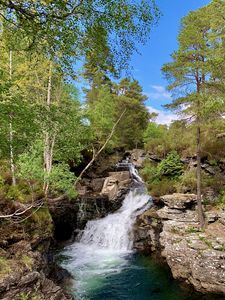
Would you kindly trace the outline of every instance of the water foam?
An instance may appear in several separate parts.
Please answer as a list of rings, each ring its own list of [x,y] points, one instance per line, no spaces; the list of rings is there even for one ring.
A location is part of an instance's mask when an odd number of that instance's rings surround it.
[[[128,258],[132,253],[133,240],[132,233],[132,228],[137,216],[151,206],[151,198],[143,192],[143,188],[130,191],[124,200],[121,208],[116,212],[98,220],[89,221],[79,238],[79,241],[70,246],[66,247],[63,253],[68,259],[61,264],[72,273],[75,274],[74,289],[74,294],[76,295],[76,299],[89,299],[84,297],[86,297],[90,291],[96,288],[100,288],[105,282],[107,275],[120,272],[122,270],[128,265]]]

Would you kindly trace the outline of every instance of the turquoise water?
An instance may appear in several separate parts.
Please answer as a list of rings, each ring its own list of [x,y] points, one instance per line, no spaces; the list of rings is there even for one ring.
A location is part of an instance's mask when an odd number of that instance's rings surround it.
[[[221,300],[225,298],[211,296],[213,297],[207,297],[193,293],[189,290],[183,289],[176,281],[172,279],[170,273],[165,267],[158,263],[152,258],[147,257],[140,255],[131,254],[117,260],[112,258],[107,261],[107,267],[86,264],[84,268],[76,268],[73,264],[74,255],[73,257],[62,255],[60,258],[62,265],[68,269],[74,275],[74,281],[72,291],[76,299],[83,300],[153,300]]]

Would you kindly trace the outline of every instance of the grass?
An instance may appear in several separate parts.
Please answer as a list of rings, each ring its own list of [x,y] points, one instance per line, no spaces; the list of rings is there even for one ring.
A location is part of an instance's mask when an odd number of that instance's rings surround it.
[[[23,255],[21,259],[22,264],[26,266],[27,269],[31,271],[33,266],[33,260],[30,256],[24,255]]]
[[[0,257],[0,275],[8,274],[11,270],[9,263],[7,259],[1,256]]]
[[[199,235],[199,240],[203,241],[211,250],[213,248],[212,243],[210,240],[206,239],[207,238]]]

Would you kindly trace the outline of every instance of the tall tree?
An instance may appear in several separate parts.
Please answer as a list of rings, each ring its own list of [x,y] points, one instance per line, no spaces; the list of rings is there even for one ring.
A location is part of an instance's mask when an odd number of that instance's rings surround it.
[[[118,85],[115,85],[116,101],[116,109],[118,116],[122,111],[127,110],[117,128],[116,133],[117,139],[117,143],[121,146],[129,148],[140,146],[142,145],[143,132],[144,132],[148,125],[150,115],[145,105],[145,100],[148,98],[142,93],[142,88],[137,80],[133,80],[126,78],[120,81]]]
[[[207,101],[207,94],[206,83],[207,79],[210,75],[210,68],[208,60],[210,54],[210,50],[208,36],[210,25],[207,14],[207,6],[195,12],[191,12],[187,17],[183,18],[181,30],[178,38],[179,44],[179,48],[172,56],[173,61],[163,66],[162,70],[166,76],[171,82],[168,88],[171,90],[178,90],[178,97],[169,105],[167,107],[181,110],[183,114],[190,118],[195,123],[196,129],[196,145],[197,167],[197,192],[198,214],[199,222],[202,229],[205,225],[205,219],[202,205],[201,190],[201,130],[204,123],[204,108]]]

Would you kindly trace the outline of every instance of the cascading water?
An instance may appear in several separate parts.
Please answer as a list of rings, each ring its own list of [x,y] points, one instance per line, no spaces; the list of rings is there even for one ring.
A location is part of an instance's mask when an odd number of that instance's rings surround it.
[[[109,215],[102,219],[91,221],[88,222],[83,233],[82,234],[80,240],[80,244],[87,245],[91,247],[113,251],[127,251],[132,249],[132,240],[130,234],[132,230],[132,226],[138,214],[142,213],[144,210],[150,206],[150,199],[148,195],[141,194],[136,190],[130,192],[126,197],[121,208],[118,212]]]
[[[129,167],[131,172],[135,178],[140,184],[139,187],[134,190],[129,192],[125,199],[121,208],[115,213],[109,215],[101,219],[90,221],[87,223],[85,228],[79,237],[79,241],[70,246],[66,247],[63,253],[67,259],[62,264],[63,267],[67,269],[73,274],[75,274],[74,286],[73,289],[77,299],[91,299],[90,294],[97,288],[104,284],[108,275],[118,273],[125,268],[132,253],[133,240],[132,237],[132,227],[137,216],[151,206],[151,198],[144,193],[144,189],[139,176],[134,169]]]
[[[151,199],[145,192],[140,177],[132,165],[127,163],[126,167],[130,172],[135,181],[139,182],[138,188],[130,192],[126,197],[121,208],[115,213],[101,219],[88,222],[84,230],[80,235],[77,242],[70,246],[67,246],[60,255],[61,265],[71,273],[74,277],[71,291],[74,295],[76,300],[180,300],[202,300],[202,298],[181,290],[177,284],[171,280],[169,275],[164,268],[152,259],[137,255],[136,256],[132,250],[133,241],[132,236],[132,227],[136,217],[151,205]]]

